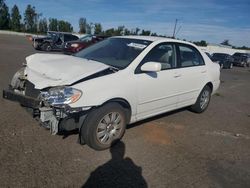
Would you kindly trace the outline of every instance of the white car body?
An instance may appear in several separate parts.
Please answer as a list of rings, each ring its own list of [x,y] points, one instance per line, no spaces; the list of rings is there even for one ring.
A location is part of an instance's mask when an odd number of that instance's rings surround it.
[[[106,149],[123,136],[127,124],[133,123],[163,113],[188,106],[195,112],[200,113],[206,109],[209,103],[211,95],[216,92],[220,84],[220,66],[212,62],[207,55],[191,43],[167,38],[143,36],[122,36],[107,39],[79,52],[74,56],[70,56],[58,54],[35,54],[26,58],[26,65],[15,74],[11,82],[9,90],[3,90],[3,97],[10,100],[18,101],[24,106],[33,108],[33,117],[39,117],[42,125],[50,129],[52,134],[56,134],[63,129],[67,131],[78,129],[80,143],[85,143],[91,147],[98,150]]]
[[[220,70],[218,65],[214,63],[200,50],[190,43],[173,39],[154,37],[130,36],[127,38],[143,39],[153,41],[128,67],[115,73],[78,83],[71,86],[82,91],[84,95],[76,102],[69,105],[73,108],[77,107],[88,108],[101,105],[110,100],[119,98],[128,102],[131,108],[131,114],[130,123],[132,123],[162,113],[194,104],[203,87],[208,83],[213,84],[213,94],[218,89],[220,82]],[[35,54],[26,58],[27,64],[26,72],[30,81],[34,84],[36,89],[42,89],[48,87],[64,85],[69,85],[92,74],[108,68],[108,66],[97,62],[88,62],[88,60],[75,57],[57,54]],[[158,44],[163,42],[188,44],[196,48],[200,53],[205,61],[205,65],[185,68],[173,69],[161,71],[157,73],[157,79],[147,74],[135,74],[135,69],[150,50]]]

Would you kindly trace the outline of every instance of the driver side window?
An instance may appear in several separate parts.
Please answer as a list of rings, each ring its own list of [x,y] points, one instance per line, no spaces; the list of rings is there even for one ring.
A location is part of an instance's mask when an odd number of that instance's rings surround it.
[[[167,43],[161,43],[154,47],[144,58],[142,62],[142,64],[146,63],[147,62],[151,62],[149,61],[161,63],[162,67],[161,71],[162,70],[170,69],[175,68],[176,68],[176,58],[174,45]]]

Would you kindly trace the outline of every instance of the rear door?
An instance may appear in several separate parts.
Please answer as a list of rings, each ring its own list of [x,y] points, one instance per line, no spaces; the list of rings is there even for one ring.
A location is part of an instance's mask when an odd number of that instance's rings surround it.
[[[202,88],[204,87],[206,79],[207,70],[203,58],[198,50],[194,47],[190,45],[186,44],[179,43],[177,44],[176,44],[178,64],[177,74],[178,76],[178,82],[179,86],[178,87],[179,91],[178,92],[178,101],[177,106],[180,107],[188,106],[189,105],[194,104]]]

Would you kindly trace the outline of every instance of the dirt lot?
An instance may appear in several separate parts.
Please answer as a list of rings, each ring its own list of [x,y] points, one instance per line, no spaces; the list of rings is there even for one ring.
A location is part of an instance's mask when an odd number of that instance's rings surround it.
[[[76,143],[77,139],[77,134],[51,136],[48,131],[43,128],[18,104],[0,98],[0,187],[106,187],[110,187],[110,184],[115,184],[119,187],[198,187],[227,188],[250,187],[250,69],[239,68],[235,67],[231,70],[222,70],[221,78],[222,82],[219,92],[213,96],[208,110],[202,114],[195,114],[185,109],[169,113],[129,126],[121,143],[111,150],[98,152]],[[26,56],[36,52],[24,37],[0,35],[0,90],[8,86],[11,78],[25,60]]]

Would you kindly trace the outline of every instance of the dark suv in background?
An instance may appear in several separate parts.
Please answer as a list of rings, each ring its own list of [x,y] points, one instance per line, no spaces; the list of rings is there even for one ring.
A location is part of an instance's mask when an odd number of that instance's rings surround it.
[[[80,39],[78,37],[70,33],[62,32],[58,32],[51,31],[47,32],[47,37],[40,37],[34,38],[32,39],[33,43],[33,47],[38,50],[48,51],[55,50],[62,50],[66,42]]]
[[[231,55],[224,53],[214,53],[211,58],[213,62],[217,62],[220,66],[221,68],[225,68],[230,69],[233,67],[233,59]]]
[[[234,53],[232,57],[233,57],[233,63],[235,66],[248,67],[249,67],[250,63],[250,54],[248,53],[241,53],[238,52]]]

